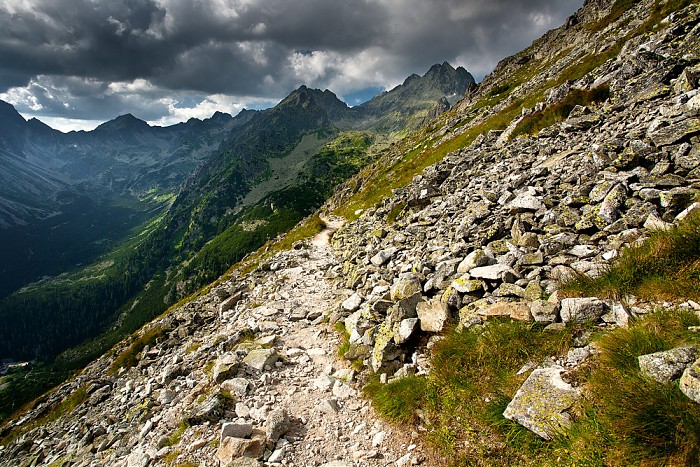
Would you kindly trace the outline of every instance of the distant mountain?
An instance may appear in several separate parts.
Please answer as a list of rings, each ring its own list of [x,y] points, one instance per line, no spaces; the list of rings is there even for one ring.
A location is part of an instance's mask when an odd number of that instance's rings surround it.
[[[243,111],[234,117],[220,112],[205,120],[194,119],[168,127],[154,127],[128,113],[88,131],[60,133],[34,120],[26,121],[8,104],[0,106],[0,156],[13,161],[3,165],[0,174],[6,181],[0,194],[0,252],[6,262],[0,273],[0,297],[16,291],[0,302],[0,330],[7,338],[0,342],[0,357],[30,358],[49,357],[110,329],[114,331],[94,346],[108,346],[119,333],[131,331],[175,301],[219,276],[232,264],[314,211],[332,193],[334,186],[352,176],[372,159],[371,146],[376,141],[387,142],[449,107],[449,100],[462,95],[474,80],[466,70],[445,64],[433,66],[423,77],[413,75],[401,85],[351,109],[332,92],[299,86],[275,107],[264,111]]]
[[[453,68],[448,62],[433,65],[422,77],[416,74],[409,76],[402,84],[387,92],[382,93],[369,101],[352,109],[353,115],[357,122],[352,126],[367,126],[379,132],[388,132],[406,130],[414,130],[426,123],[438,114],[447,110],[465,95],[466,90],[476,82],[473,77],[464,67]]]

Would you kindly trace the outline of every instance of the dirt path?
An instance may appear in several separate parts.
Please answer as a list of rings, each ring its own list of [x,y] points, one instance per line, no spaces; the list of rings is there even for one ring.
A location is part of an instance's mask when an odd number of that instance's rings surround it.
[[[326,228],[321,232],[314,237],[311,242],[314,247],[321,248],[327,247],[329,244],[331,235],[334,232],[345,224],[345,219],[338,217],[322,217],[322,221],[326,224]]]
[[[290,415],[291,427],[273,458],[291,466],[362,466],[415,465],[423,459],[415,445],[400,441],[391,428],[376,418],[368,402],[362,398],[356,385],[355,372],[335,355],[339,336],[323,318],[350,293],[334,287],[327,278],[339,267],[328,244],[330,234],[343,224],[342,219],[323,219],[329,227],[316,236],[308,249],[283,253],[280,262],[286,265],[269,274],[266,282],[257,286],[249,301],[263,304],[241,314],[236,321],[255,322],[261,330],[274,328],[277,338],[273,346],[283,358],[284,364],[263,375],[259,381],[253,383],[252,407],[286,408]]]

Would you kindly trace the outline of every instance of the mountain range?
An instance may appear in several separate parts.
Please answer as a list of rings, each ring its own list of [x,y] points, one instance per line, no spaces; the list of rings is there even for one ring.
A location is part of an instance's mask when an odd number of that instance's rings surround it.
[[[193,119],[170,127],[152,126],[128,113],[88,131],[61,133],[34,119],[27,121],[9,104],[0,101],[0,255],[5,258],[0,280],[0,334],[9,337],[0,343],[0,358],[48,358],[98,335],[119,329],[133,330],[174,302],[217,277],[232,264],[314,211],[330,194],[334,186],[360,170],[382,146],[419,127],[462,97],[475,80],[465,69],[445,63],[431,67],[423,76],[412,75],[402,84],[358,106],[349,107],[333,93],[300,86],[275,107],[264,111],[244,110],[234,117],[218,112],[206,120]],[[121,331],[107,340],[111,343]]]

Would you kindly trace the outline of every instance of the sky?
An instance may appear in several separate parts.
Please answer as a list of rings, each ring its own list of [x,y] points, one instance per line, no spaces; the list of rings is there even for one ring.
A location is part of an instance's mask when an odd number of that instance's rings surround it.
[[[127,112],[156,125],[169,125],[192,118],[209,118],[216,110],[236,115],[242,108],[270,108],[300,85],[331,90],[350,105],[356,105],[403,82],[411,73],[424,74],[432,64],[446,62],[467,68],[478,81],[493,70],[499,60],[521,50],[548,30],[559,26],[583,4],[581,0],[31,0],[0,0],[0,99],[12,103],[25,118],[35,117],[62,131],[92,128]]]

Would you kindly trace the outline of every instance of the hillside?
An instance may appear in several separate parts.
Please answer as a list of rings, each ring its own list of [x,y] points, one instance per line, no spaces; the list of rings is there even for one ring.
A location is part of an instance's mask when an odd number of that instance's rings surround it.
[[[132,465],[327,465],[697,465],[700,460],[700,364],[699,245],[700,135],[700,7],[694,1],[594,1],[523,51],[507,59],[451,109],[388,148],[337,189],[321,209],[290,232],[243,259],[216,282],[170,310],[87,366],[80,374],[30,405],[4,426],[0,460],[19,463]],[[343,111],[328,94],[301,88],[284,105],[300,102],[323,109],[311,118],[325,126],[331,113]],[[181,211],[212,217],[212,207],[183,198]],[[322,219],[338,229],[309,241],[323,227]],[[264,144],[253,134],[239,144]],[[192,188],[206,186],[206,177],[192,180]],[[254,170],[256,161],[242,161],[241,169]],[[363,389],[373,408],[357,394]],[[182,274],[205,274],[197,267]]]
[[[14,196],[27,198],[32,176],[19,170],[33,165],[62,181],[35,196],[52,212],[41,219],[27,219],[0,230],[7,265],[0,273],[1,294],[15,291],[0,300],[0,358],[38,361],[12,377],[13,384],[0,391],[0,413],[6,415],[11,406],[32,398],[99,355],[182,298],[215,279],[231,265],[313,212],[332,193],[333,187],[362,169],[397,134],[371,129],[373,119],[396,111],[408,119],[425,111],[434,111],[444,92],[466,91],[467,71],[445,64],[434,67],[423,77],[414,77],[416,92],[409,101],[401,86],[376,98],[392,100],[380,110],[364,111],[362,105],[351,109],[331,92],[300,87],[271,110],[242,112],[234,118],[220,113],[204,121],[193,120],[169,127],[153,127],[131,115],[121,116],[91,131],[62,134],[42,126],[51,136],[41,140],[34,127],[9,107],[6,119],[17,124],[17,131],[6,137],[7,156],[15,162],[6,168]],[[397,131],[404,124],[397,120],[391,131]]]

